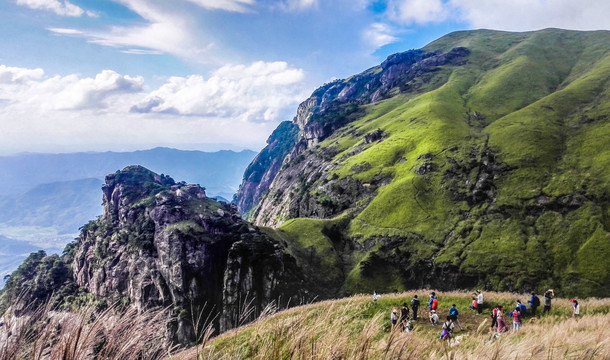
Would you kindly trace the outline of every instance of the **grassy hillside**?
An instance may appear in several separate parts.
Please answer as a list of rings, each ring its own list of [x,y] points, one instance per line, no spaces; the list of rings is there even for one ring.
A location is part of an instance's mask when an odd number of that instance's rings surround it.
[[[333,268],[320,277],[344,277],[337,295],[363,292],[400,290],[430,286],[444,289],[478,287],[502,291],[539,290],[552,286],[583,296],[610,296],[610,173],[610,31],[582,32],[551,29],[527,33],[513,33],[482,30],[452,33],[426,46],[423,50],[445,52],[460,46],[471,51],[465,63],[444,65],[390,91],[391,97],[358,107],[351,121],[294,158],[289,158],[260,203],[269,212],[256,219],[263,225],[279,226],[278,235],[297,247],[312,246],[308,255]],[[343,227],[330,234],[322,230],[339,221]],[[369,140],[374,133],[383,134],[374,141]],[[382,71],[380,66],[366,72]]]
[[[462,292],[437,293],[439,300],[439,313],[445,317],[450,306],[455,303],[460,311],[459,320],[464,330],[454,330],[454,337],[459,343],[450,345],[439,339],[441,327],[431,325],[426,317],[424,305],[419,311],[420,319],[415,324],[413,333],[404,333],[391,326],[389,316],[391,310],[410,300],[415,292],[424,300],[429,291],[420,290],[413,292],[389,295],[383,295],[377,302],[373,302],[370,296],[358,296],[297,307],[262,318],[251,324],[214,338],[208,339],[200,346],[170,357],[171,360],[217,359],[392,359],[419,358],[478,359],[564,358],[575,359],[602,359],[610,357],[610,346],[607,341],[610,335],[607,323],[610,319],[610,303],[608,299],[581,301],[582,316],[577,320],[571,318],[570,303],[565,299],[555,299],[552,311],[547,315],[526,319],[521,330],[494,337],[490,330],[489,308],[479,317],[467,308],[470,301],[469,294]],[[527,300],[528,296],[508,293],[486,293],[487,305],[501,305],[512,310],[516,299]],[[509,317],[508,322],[512,329],[512,321]]]

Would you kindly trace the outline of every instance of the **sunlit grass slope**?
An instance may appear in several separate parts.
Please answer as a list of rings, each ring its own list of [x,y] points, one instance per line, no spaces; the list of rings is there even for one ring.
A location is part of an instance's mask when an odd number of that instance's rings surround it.
[[[414,90],[362,107],[362,116],[344,126],[307,153],[330,162],[325,174],[308,187],[311,196],[334,196],[324,182],[350,179],[367,186],[381,177],[391,179],[378,188],[372,200],[343,211],[340,240],[353,244],[349,249],[332,246],[333,240],[321,231],[329,220],[293,219],[279,228],[280,236],[291,240],[300,251],[311,246],[310,255],[320,256],[323,270],[336,269],[323,274],[343,278],[342,294],[379,290],[400,290],[430,285],[453,287],[483,286],[497,290],[540,289],[549,286],[574,291],[581,295],[610,296],[610,171],[610,31],[582,32],[548,29],[536,32],[514,33],[483,30],[452,33],[426,46],[425,51],[447,51],[461,45],[471,51],[466,64],[442,66]],[[433,283],[418,274],[435,269],[462,274],[457,283]],[[381,141],[366,142],[363,136],[379,130],[385,135]],[[389,275],[381,280],[371,268],[382,266]],[[332,148],[334,152],[330,160],[324,151]]]
[[[526,359],[535,358],[604,359],[610,357],[610,330],[606,324],[610,319],[610,301],[606,299],[581,301],[581,318],[577,320],[571,318],[571,307],[567,299],[555,299],[551,313],[534,319],[526,318],[521,331],[505,333],[496,338],[490,331],[489,308],[480,316],[475,316],[473,311],[469,310],[470,296],[465,292],[438,293],[439,303],[439,314],[444,318],[453,303],[460,309],[459,321],[464,330],[460,331],[457,327],[453,334],[459,345],[449,346],[439,339],[440,326],[432,326],[428,321],[425,304],[419,310],[420,319],[414,323],[414,331],[408,334],[392,328],[389,319],[390,311],[409,301],[417,293],[424,302],[429,291],[420,290],[411,292],[382,296],[377,302],[373,302],[370,296],[358,296],[297,307],[259,320],[251,324],[207,341],[202,348],[190,350],[169,358],[173,360],[215,359],[393,359],[436,358],[459,359]],[[487,305],[501,305],[512,310],[517,299],[526,301],[528,295],[504,293],[487,293]],[[512,319],[508,318],[508,323],[512,326]]]

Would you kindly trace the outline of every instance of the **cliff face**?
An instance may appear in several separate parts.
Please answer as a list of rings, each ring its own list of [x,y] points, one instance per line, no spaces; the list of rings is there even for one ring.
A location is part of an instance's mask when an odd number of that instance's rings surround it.
[[[256,224],[273,227],[287,240],[302,267],[310,266],[312,259],[328,266],[325,276],[336,280],[338,294],[426,287],[449,289],[474,286],[497,290],[544,290],[545,285],[583,295],[608,295],[610,266],[593,267],[585,258],[591,256],[604,265],[610,254],[610,225],[607,214],[610,184],[609,127],[610,33],[549,29],[536,32],[512,33],[482,30],[452,33],[423,48],[393,55],[381,64],[350,78],[323,85],[299,106],[293,122],[300,132],[287,154],[275,160],[282,163],[281,168],[259,167],[267,180],[256,188],[257,197],[249,191],[250,181],[246,176],[236,200],[256,199],[246,216]]]
[[[284,158],[289,154],[297,139],[298,133],[298,129],[293,123],[287,122],[282,122],[272,134],[267,141],[267,145],[255,158],[245,171],[244,175],[244,179],[235,197],[234,202],[241,213],[248,213],[258,201],[262,195],[264,191],[268,189],[275,176],[282,166]]]
[[[199,312],[216,316],[216,329],[223,331],[254,318],[265,306],[280,299],[287,302],[291,296],[303,293],[295,261],[284,250],[281,245],[260,232],[253,226],[242,220],[234,205],[220,203],[206,197],[204,189],[199,186],[176,183],[169,177],[156,174],[140,166],[133,166],[107,176],[103,187],[104,213],[100,218],[85,225],[78,239],[69,246],[63,261],[70,261],[75,283],[99,299],[110,302],[120,300],[142,309],[154,307],[169,307],[177,319],[170,327],[177,343],[185,343],[195,339],[191,316],[198,316]],[[252,313],[248,316],[240,318],[240,310],[252,306]]]

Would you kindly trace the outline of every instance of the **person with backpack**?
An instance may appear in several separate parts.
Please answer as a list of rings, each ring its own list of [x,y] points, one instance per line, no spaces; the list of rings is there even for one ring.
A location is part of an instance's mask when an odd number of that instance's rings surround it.
[[[403,329],[403,330],[406,329],[408,318],[409,320],[409,309],[406,302],[405,302],[401,308],[400,315],[400,322]]]
[[[435,310],[431,310],[429,316],[431,324],[434,325],[434,326],[439,324],[439,320],[440,320],[438,315]]]
[[[484,298],[483,294],[481,290],[478,290],[476,291],[477,295],[477,314],[480,315],[482,314],[482,310],[484,305]]]
[[[438,300],[437,300],[435,292],[431,292],[429,296],[430,299],[428,305],[429,311],[435,310],[435,312],[438,308]]]
[[[522,317],[526,316],[527,310],[526,306],[518,299],[515,301],[517,302],[516,306],[519,310]]]
[[[398,312],[396,308],[394,308],[391,312],[390,318],[392,326],[393,327],[397,324],[398,320]]]
[[[497,316],[497,324],[498,322],[497,328],[497,332],[500,333],[508,331],[508,328],[506,322],[504,318],[504,313],[503,308],[500,304],[498,307]]]
[[[454,328],[454,325],[451,316],[447,316],[447,320],[443,323],[442,330],[440,337],[440,339],[445,340],[449,340],[452,336],[452,332]]]
[[[497,319],[498,307],[496,306],[492,309],[491,314],[491,319],[492,319],[491,323],[490,330],[493,331],[497,328],[498,322],[497,324]]]
[[[414,295],[413,299],[411,301],[412,312],[413,314],[412,318],[415,322],[417,320],[418,316],[418,309],[420,305],[420,300],[418,299],[418,295]]]
[[[470,308],[474,310],[474,311],[478,313],[477,310],[477,301],[476,296],[474,296],[472,297],[472,301],[471,305],[469,305]]]
[[[532,296],[529,302],[531,314],[531,316],[536,316],[536,311],[537,309],[540,305],[540,300],[537,295],[533,292],[532,291]]]
[[[513,319],[513,331],[516,331],[520,329],[522,324],[522,316],[519,307],[517,307],[508,315],[511,316]]]
[[[552,299],[554,298],[554,292],[552,289],[548,289],[544,294],[544,303],[543,314],[546,313],[550,312],[551,308]]]
[[[412,322],[413,321],[407,321],[404,331],[408,333],[412,332],[414,328],[414,326]]]
[[[438,311],[438,301],[436,296],[434,292],[431,295],[430,306],[430,310]]]
[[[573,304],[573,316],[574,318],[578,318],[580,315],[580,306],[577,300],[575,299],[571,299],[571,303]]]
[[[462,332],[464,330],[461,325],[458,319],[459,312],[456,306],[456,304],[452,304],[452,306],[449,310],[449,316],[447,317],[450,317],[453,323],[457,325]]]

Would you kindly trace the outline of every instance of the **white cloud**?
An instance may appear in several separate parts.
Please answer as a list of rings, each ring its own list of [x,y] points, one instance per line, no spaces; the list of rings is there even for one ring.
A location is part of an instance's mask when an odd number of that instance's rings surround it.
[[[105,70],[97,74],[95,78],[82,78],[77,75],[59,76],[44,78],[44,71],[40,69],[31,69],[8,67],[0,64],[0,98],[8,100],[9,107],[46,111],[59,110],[94,109],[98,109],[107,107],[111,98],[118,95],[137,93],[142,90],[143,78],[137,77],[123,76],[111,70]]]
[[[471,0],[451,0],[449,5],[457,10],[460,18],[468,22],[475,28],[489,28],[516,31],[533,30],[551,27],[555,27],[578,30],[589,30],[610,29],[610,24],[608,17],[610,10],[610,2],[606,0],[587,0],[586,2],[573,0],[515,0],[511,1],[501,0],[489,0],[485,1]]]
[[[487,28],[499,30],[520,31],[534,30],[551,27],[579,30],[590,30],[609,29],[610,2],[606,0],[589,0],[585,2],[577,0],[481,0],[388,0],[386,12],[388,19],[397,23],[408,25],[416,24],[420,25],[443,22],[449,19],[466,22],[474,28]]]
[[[210,42],[207,46],[201,47],[200,43],[206,40],[199,38],[193,30],[196,26],[178,3],[168,2],[153,2],[145,0],[116,0],[144,19],[145,21],[132,26],[113,26],[107,30],[97,31],[56,28],[49,28],[48,30],[61,35],[80,35],[92,43],[122,49],[122,52],[133,54],[159,54],[166,53],[189,59],[199,59],[214,45]],[[241,3],[248,3],[252,0],[219,1],[217,8],[230,8]],[[212,1],[202,0],[188,0],[195,2],[200,2],[199,6]]]
[[[0,65],[0,87],[3,84],[8,85],[21,84],[29,80],[41,79],[44,74],[44,70],[39,68],[35,69],[31,69],[12,67],[8,67],[4,65]]]
[[[379,23],[372,23],[368,28],[363,31],[362,36],[364,41],[368,44],[372,46],[376,49],[388,44],[395,42],[399,39],[393,35],[393,30],[387,24]]]
[[[86,11],[78,6],[73,4],[66,0],[62,1],[56,0],[17,0],[17,4],[20,5],[26,6],[32,9],[40,10],[44,10],[51,11],[58,15],[65,16],[75,17],[79,17],[86,14],[88,16],[93,17],[97,16],[94,12]]]
[[[280,5],[280,8],[285,11],[300,11],[312,8],[318,6],[319,0],[283,0]]]
[[[247,5],[252,5],[255,3],[254,0],[186,0],[204,8],[221,10],[237,12],[247,12],[248,9]],[[307,1],[313,1],[311,0],[304,0]]]
[[[103,108],[109,105],[108,102],[113,95],[137,93],[141,91],[144,80],[142,77],[131,77],[127,75],[123,76],[111,70],[104,70],[93,78],[86,78],[80,79],[74,76],[65,77],[63,78],[57,77],[47,80],[47,82],[55,81],[56,83],[49,84],[52,88],[56,86],[60,88],[58,92],[50,97],[53,101],[52,106],[57,110],[92,108]]]
[[[227,65],[217,70],[207,79],[199,75],[193,75],[186,77],[171,77],[168,82],[156,90],[147,95],[145,99],[132,108],[132,112],[170,113],[193,116],[202,116],[238,119],[242,121],[276,121],[281,113],[287,109],[292,110],[305,96],[298,85],[303,80],[303,70],[291,68],[284,62],[263,62],[259,61],[249,65]]]
[[[159,55],[163,54],[163,52],[158,50],[135,49],[131,48],[133,49],[129,49],[121,50],[122,53],[140,55]]]
[[[389,0],[387,6],[386,12],[389,18],[393,21],[409,25],[414,24],[439,23],[447,19],[450,13],[447,5],[441,0]]]
[[[75,29],[63,28],[47,28],[47,30],[60,35],[82,35],[83,33],[84,32]]]

